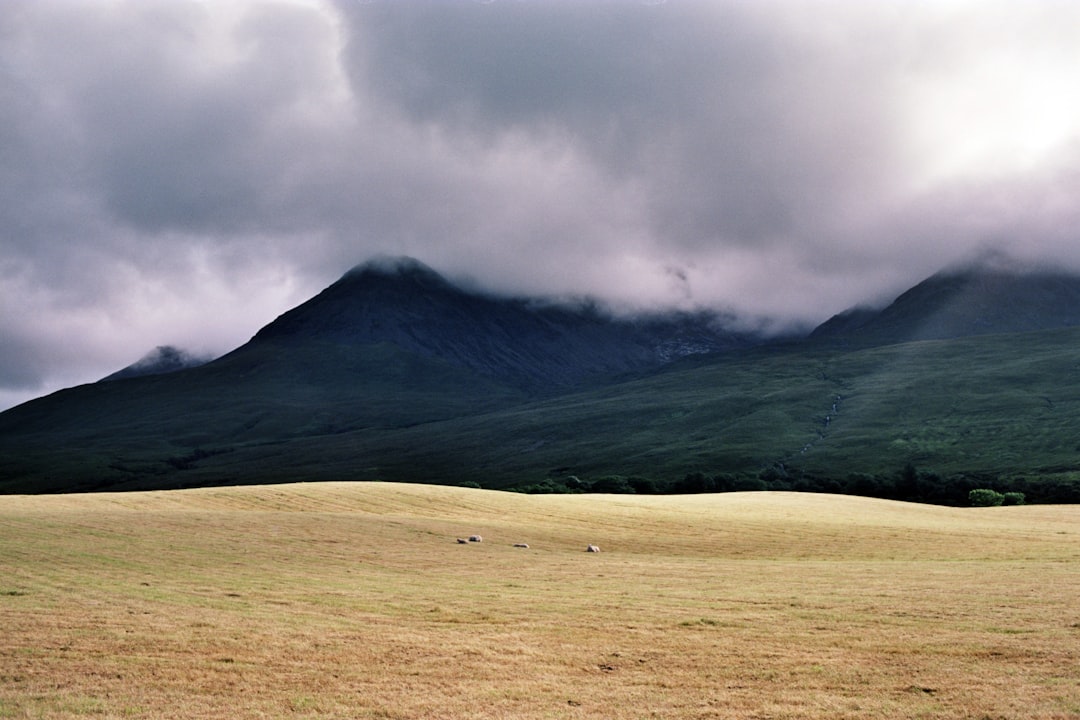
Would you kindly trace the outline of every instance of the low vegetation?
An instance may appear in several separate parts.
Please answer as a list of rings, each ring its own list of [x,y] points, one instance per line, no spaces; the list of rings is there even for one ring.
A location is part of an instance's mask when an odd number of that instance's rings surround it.
[[[1074,659],[1080,639],[1080,507],[1064,506],[951,508],[829,495],[742,492],[688,496],[530,495],[451,487],[374,483],[318,483],[141,493],[5,497],[0,505],[0,718],[605,718],[929,718],[1062,719],[1080,716],[1080,673]],[[475,533],[483,543],[456,543]]]
[[[336,355],[324,347],[296,351],[284,368],[263,371],[249,352],[202,370],[77,388],[0,415],[0,493],[183,488],[303,480],[379,480],[477,486],[533,492],[677,493],[770,490],[836,493],[964,506],[975,488],[1024,495],[1028,504],[1080,502],[1080,466],[1075,428],[1080,426],[1080,382],[1075,371],[1080,328],[855,349],[811,344],[757,349],[740,355],[688,359],[661,373],[542,400],[528,399],[443,368],[438,372],[388,348]]]

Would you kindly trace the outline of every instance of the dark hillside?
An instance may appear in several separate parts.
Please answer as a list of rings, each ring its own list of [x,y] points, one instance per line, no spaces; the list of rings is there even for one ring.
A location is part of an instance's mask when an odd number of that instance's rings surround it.
[[[591,383],[611,383],[617,375],[646,372],[682,356],[744,346],[754,339],[726,332],[705,316],[674,316],[633,321],[615,320],[593,309],[494,298],[461,290],[416,261],[399,260],[358,267],[313,299],[277,319],[239,349],[206,365],[159,374],[142,373],[66,390],[0,413],[0,491],[45,491],[124,487],[159,487],[172,482],[172,475],[244,447],[249,454],[272,454],[275,447],[298,438],[330,436],[353,432],[373,433],[472,415],[521,403],[530,396],[552,395]],[[245,467],[207,481],[245,481]],[[304,455],[298,466],[317,473],[321,457]]]
[[[912,341],[955,338],[986,334],[1026,332],[1080,326],[1080,276],[1052,272],[1028,272],[978,268],[939,273],[913,287],[881,311],[858,309],[842,313],[819,326],[811,335],[811,339],[836,341],[861,346],[892,344]]]
[[[197,356],[172,346],[159,346],[134,363],[101,379],[105,381],[109,381],[149,375],[163,374],[199,366],[208,362],[213,358]]]
[[[443,361],[535,393],[550,394],[618,375],[654,369],[681,356],[741,349],[760,342],[759,338],[722,329],[716,318],[707,315],[675,314],[629,320],[611,317],[588,305],[575,306],[514,298],[498,298],[462,290],[416,260],[402,259],[360,266],[311,300],[278,318],[255,336],[252,346],[271,341],[292,345],[318,341],[352,348],[387,342],[410,353]]]
[[[1033,500],[1077,501],[1080,481],[1080,328],[1016,330],[1074,324],[1076,280],[1054,275],[941,274],[910,290],[884,311],[855,313],[820,328],[813,341],[750,345],[755,339],[726,333],[701,316],[672,316],[633,321],[612,318],[592,308],[496,298],[462,290],[416,262],[358,267],[318,296],[276,320],[236,351],[199,367],[72,388],[0,413],[0,493],[144,489],[331,479],[417,481],[553,491],[678,492],[742,489],[828,490],[936,502],[962,502],[973,485],[1028,492]],[[926,335],[950,335],[942,339],[901,341]]]
[[[0,414],[0,492],[29,492],[171,486],[176,471],[190,469],[197,461],[243,447],[268,449],[294,437],[329,435],[362,429],[371,432],[466,415],[522,402],[522,392],[438,360],[419,357],[385,343],[357,350],[316,342],[297,347],[268,342],[244,347],[206,366],[170,373],[80,386],[26,403]],[[239,473],[217,481],[245,481]],[[317,466],[319,457],[307,457],[306,462]]]
[[[236,482],[282,482],[292,480],[374,479],[561,491],[652,492],[752,489],[827,491],[953,504],[962,503],[973,486],[1025,492],[1031,501],[1080,502],[1080,450],[1074,429],[1080,426],[1080,329],[1013,335],[995,335],[844,351],[804,348],[758,349],[615,385],[428,422],[380,428],[341,428],[341,432],[291,435],[270,443],[236,443],[229,452],[196,459],[181,471],[161,476],[160,481],[194,486]]]

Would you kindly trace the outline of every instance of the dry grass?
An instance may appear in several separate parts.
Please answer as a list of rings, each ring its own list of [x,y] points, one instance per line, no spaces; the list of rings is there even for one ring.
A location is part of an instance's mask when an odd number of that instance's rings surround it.
[[[138,494],[0,498],[0,718],[72,717],[223,718],[1080,718],[1080,507],[950,509],[835,496],[762,493],[688,497],[528,496],[456,488],[377,484],[302,484]],[[484,535],[483,544],[454,543],[472,532]],[[586,543],[601,545],[602,554],[584,553]]]

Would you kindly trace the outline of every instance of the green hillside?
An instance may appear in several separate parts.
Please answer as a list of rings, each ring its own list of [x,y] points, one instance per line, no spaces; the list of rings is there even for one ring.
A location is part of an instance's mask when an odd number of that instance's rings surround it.
[[[948,503],[962,503],[973,486],[1026,492],[1030,501],[1080,501],[1080,374],[1080,330],[1072,329],[909,343],[868,349],[841,349],[805,344],[756,349],[733,356],[689,359],[655,375],[540,401],[452,368],[421,362],[385,346],[379,353],[350,354],[348,371],[323,377],[304,374],[305,356],[294,357],[292,373],[279,370],[259,378],[258,393],[215,380],[213,373],[165,376],[107,385],[128,390],[104,403],[99,385],[61,393],[70,422],[51,425],[59,411],[43,400],[4,414],[6,425],[0,436],[0,489],[6,492],[54,491],[60,489],[141,489],[309,480],[354,479],[426,482],[547,491],[682,492],[768,488],[842,492]],[[260,365],[240,352],[230,363],[250,362],[256,376]],[[141,407],[138,424],[126,419],[134,407]]]
[[[274,455],[273,446],[287,446],[296,438],[325,437],[349,431],[371,433],[478,412],[522,402],[522,393],[435,359],[421,358],[388,344],[371,345],[359,353],[333,344],[312,343],[287,348],[267,342],[245,347],[213,363],[187,371],[86,385],[55,393],[0,414],[0,492],[44,492],[167,487],[185,482],[186,472],[211,456],[241,450]],[[251,482],[248,471],[214,481]],[[318,463],[318,457],[296,458],[301,463]]]
[[[292,479],[362,478],[449,483],[473,482],[486,487],[549,490],[589,488],[613,491],[671,491],[765,489],[823,490],[950,503],[963,502],[973,486],[1024,491],[1031,500],[1076,501],[1080,472],[1080,383],[1078,377],[1080,331],[1073,330],[914,343],[851,352],[793,348],[685,367],[645,379],[489,413],[381,431],[295,438],[271,458],[252,447],[210,458],[190,475],[194,482],[255,467],[254,478]],[[686,475],[705,474],[705,485],[697,488]]]

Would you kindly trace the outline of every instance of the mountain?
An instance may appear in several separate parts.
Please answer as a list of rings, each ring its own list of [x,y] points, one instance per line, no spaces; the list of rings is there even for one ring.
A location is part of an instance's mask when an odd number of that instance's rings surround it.
[[[729,351],[761,343],[759,336],[726,330],[717,317],[708,314],[668,313],[625,319],[606,314],[589,303],[568,304],[524,298],[503,298],[462,290],[416,259],[402,258],[369,263],[355,268],[313,299],[288,312],[257,333],[250,345],[326,343],[341,347],[364,347],[387,343],[419,357],[435,359],[530,392],[548,394],[606,378],[650,370],[687,355]]]
[[[774,342],[726,330],[716,317],[686,313],[622,319],[591,305],[499,297],[467,290],[413,260],[392,260],[358,266],[311,300],[277,318],[238,349],[196,368],[72,387],[0,413],[0,493],[151,489],[312,480],[393,480],[551,491],[655,492],[748,489],[822,490],[949,503],[963,502],[972,487],[1020,491],[1039,501],[1080,501],[1080,375],[1080,327],[1073,327],[1077,280],[1066,275],[988,270],[940,273],[906,292],[885,309],[860,311],[830,320],[805,339]]]
[[[895,299],[890,305],[879,311],[857,308],[841,313],[822,324],[811,333],[812,339],[839,341],[862,346],[892,344],[904,342],[1056,329],[1080,325],[1080,277],[1055,271],[992,267],[970,267],[940,272],[918,284]]]
[[[633,319],[614,318],[587,304],[572,305],[483,295],[458,288],[418,261],[399,259],[358,266],[317,296],[270,323],[244,345],[214,361],[179,373],[147,374],[71,388],[0,413],[0,491],[160,487],[179,468],[190,469],[195,460],[243,447],[274,456],[275,448],[296,438],[379,432],[489,412],[575,389],[610,384],[625,376],[651,372],[689,354],[744,347],[761,340],[722,329],[712,316],[680,314]],[[211,479],[213,483],[250,481],[242,468]]]
[[[186,351],[170,346],[158,346],[134,363],[101,379],[103,382],[135,377],[169,373],[200,366],[209,362],[213,358],[194,355]]]

